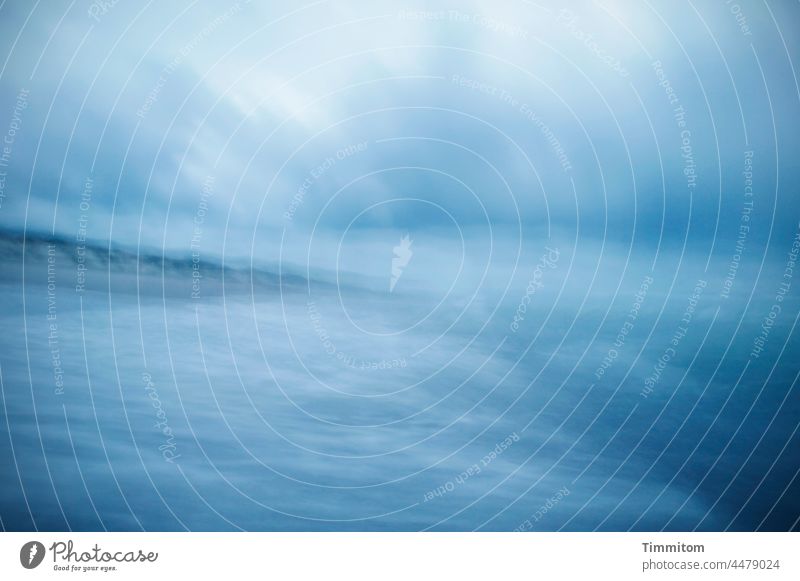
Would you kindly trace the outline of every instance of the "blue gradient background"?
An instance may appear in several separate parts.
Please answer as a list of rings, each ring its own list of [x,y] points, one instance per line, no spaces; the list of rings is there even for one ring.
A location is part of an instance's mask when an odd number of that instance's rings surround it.
[[[797,160],[800,95],[797,78],[799,8],[796,3],[659,2],[579,2],[569,9],[516,0],[507,2],[235,3],[3,3],[0,7],[0,137],[4,142],[0,206],[0,389],[0,525],[6,530],[788,530],[800,523],[797,256],[800,231]],[[391,293],[389,288],[394,247],[408,234],[413,254]]]

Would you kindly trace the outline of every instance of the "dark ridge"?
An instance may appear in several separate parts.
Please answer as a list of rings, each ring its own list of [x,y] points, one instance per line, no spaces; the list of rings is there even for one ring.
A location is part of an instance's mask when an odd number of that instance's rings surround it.
[[[25,283],[38,283],[45,272],[49,254],[53,255],[59,271],[63,273],[63,263],[70,263],[70,270],[76,272],[80,263],[85,266],[88,278],[100,279],[99,274],[110,274],[118,278],[125,275],[149,278],[151,283],[153,277],[191,279],[193,272],[199,272],[207,287],[220,285],[224,279],[225,286],[235,292],[250,286],[262,288],[293,287],[305,286],[308,282],[305,277],[290,273],[278,273],[264,268],[254,267],[223,265],[221,261],[205,258],[194,260],[191,254],[179,255],[162,253],[149,249],[137,251],[119,244],[88,240],[82,243],[75,239],[57,234],[15,231],[0,228],[0,260],[2,264],[3,278],[6,282],[21,278],[24,247]],[[329,285],[316,280],[315,284]]]

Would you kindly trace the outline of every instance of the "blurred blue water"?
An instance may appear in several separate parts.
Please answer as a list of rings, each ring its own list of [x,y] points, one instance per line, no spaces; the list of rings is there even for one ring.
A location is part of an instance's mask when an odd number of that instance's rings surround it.
[[[386,295],[353,288],[292,284],[251,295],[232,283],[224,295],[211,293],[198,300],[167,291],[186,282],[190,269],[134,282],[119,277],[95,271],[96,288],[78,293],[67,283],[74,265],[61,263],[54,301],[49,304],[43,261],[31,260],[24,287],[19,280],[0,285],[2,394],[0,518],[5,529],[76,530],[419,530],[587,530],[786,529],[797,525],[797,455],[796,340],[786,337],[790,320],[779,321],[763,356],[745,363],[758,320],[747,321],[723,359],[733,323],[711,327],[716,311],[700,304],[687,334],[649,397],[642,397],[644,382],[669,343],[689,294],[664,304],[656,290],[646,299],[632,334],[601,380],[594,375],[629,310],[638,282],[626,289],[602,327],[603,308],[531,309],[518,333],[508,332],[518,294],[488,320],[448,303],[410,331],[392,334],[413,324],[433,304],[423,295]],[[342,304],[362,329],[357,332],[347,319]],[[53,373],[64,374],[61,389]]]

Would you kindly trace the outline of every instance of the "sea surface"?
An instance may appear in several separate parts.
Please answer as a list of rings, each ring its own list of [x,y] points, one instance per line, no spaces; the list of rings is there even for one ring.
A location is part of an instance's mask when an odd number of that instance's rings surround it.
[[[785,303],[758,358],[750,354],[774,299],[756,295],[737,317],[720,315],[719,280],[687,277],[667,297],[667,280],[647,284],[647,274],[630,278],[612,300],[596,305],[541,292],[519,311],[526,281],[502,296],[451,296],[381,291],[291,274],[230,268],[183,259],[91,249],[82,263],[64,240],[21,240],[6,236],[3,241],[4,280],[0,286],[0,462],[0,517],[6,530],[522,530],[784,530],[797,527],[800,514],[797,375],[796,303]]]

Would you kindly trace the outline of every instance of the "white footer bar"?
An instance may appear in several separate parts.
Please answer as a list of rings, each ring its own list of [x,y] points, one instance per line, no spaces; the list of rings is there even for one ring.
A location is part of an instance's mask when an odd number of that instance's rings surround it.
[[[444,579],[557,579],[564,578],[603,579],[800,579],[800,536],[791,533],[305,533],[1,533],[0,538],[0,579],[7,580],[48,578],[136,580],[183,579],[188,575],[200,575],[202,579],[223,576],[231,581],[241,579],[345,579],[349,581]]]

